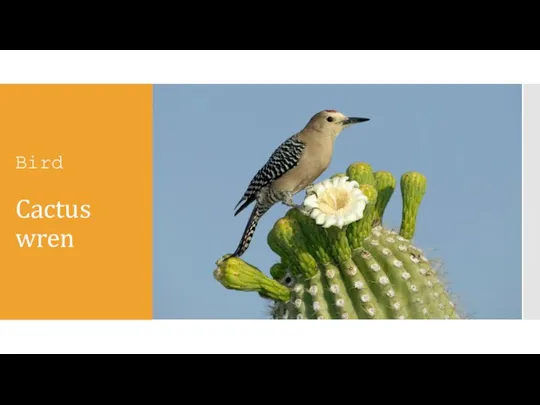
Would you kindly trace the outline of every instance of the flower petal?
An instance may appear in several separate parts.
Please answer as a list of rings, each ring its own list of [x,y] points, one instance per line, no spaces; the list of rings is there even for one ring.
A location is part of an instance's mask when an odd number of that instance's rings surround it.
[[[326,220],[326,216],[325,214],[321,212],[315,219],[316,224],[318,225],[322,225]]]
[[[342,176],[340,177],[339,178],[339,185],[340,187],[344,187],[350,183],[347,176]]]
[[[347,182],[341,187],[344,189],[348,192],[351,192],[354,188],[355,186],[353,182]]]
[[[327,228],[334,226],[341,228],[348,224],[363,218],[365,209],[368,202],[367,196],[363,194],[357,181],[350,180],[348,176],[335,176],[337,177],[326,179],[312,186],[310,194],[305,197],[304,206],[309,213],[309,216],[314,219],[317,225]],[[348,200],[345,206],[341,207],[337,210],[333,208],[337,199],[343,199],[343,192],[348,193]]]
[[[330,188],[332,187],[332,183],[331,179],[325,179],[324,181],[323,179],[322,185],[326,188]]]
[[[328,228],[334,225],[337,221],[334,215],[328,215],[325,222],[323,226],[323,228]]]
[[[322,211],[320,209],[316,208],[314,209],[313,209],[310,215],[310,217],[314,219],[318,217],[318,216],[322,214]]]
[[[366,206],[365,202],[361,201],[357,201],[359,202],[355,202],[352,210],[350,211],[353,212],[358,216],[360,215],[359,219],[360,218],[362,217]]]
[[[367,203],[367,201],[361,200],[363,201],[358,201],[356,202],[357,206],[357,210],[361,210],[363,212],[365,210]]]
[[[308,209],[312,209],[318,207],[319,207],[319,202],[317,198],[317,195],[313,194],[304,199],[304,206]]]
[[[363,197],[357,196],[359,197],[354,197],[354,201],[353,199],[355,205],[358,204],[365,206],[368,202],[368,201],[367,197]]]
[[[325,186],[321,183],[315,184],[312,190],[316,195],[320,197],[322,192],[324,192],[325,188]]]
[[[351,212],[353,213],[350,213],[345,216],[345,220],[344,222],[345,224],[349,224],[355,222],[359,219],[357,213],[355,212]]]

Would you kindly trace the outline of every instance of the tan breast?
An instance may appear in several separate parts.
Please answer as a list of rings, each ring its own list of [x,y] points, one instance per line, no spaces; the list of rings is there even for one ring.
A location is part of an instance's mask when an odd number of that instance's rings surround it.
[[[283,190],[291,192],[293,195],[301,191],[315,181],[327,169],[331,162],[333,150],[333,141],[329,138],[324,137],[315,141],[306,142],[306,147],[299,163],[295,168],[286,173],[273,184],[273,188],[277,190]]]

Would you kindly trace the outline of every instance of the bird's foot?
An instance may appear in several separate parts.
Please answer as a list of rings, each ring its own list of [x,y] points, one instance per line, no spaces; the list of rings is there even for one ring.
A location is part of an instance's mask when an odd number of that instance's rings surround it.
[[[291,193],[285,192],[283,193],[282,194],[282,203],[287,206],[293,208],[297,209],[301,212],[306,215],[308,215],[307,211],[306,211],[304,206],[294,203]]]
[[[289,192],[282,192],[280,197],[283,204],[290,207],[295,207],[296,205],[293,200],[292,194]]]
[[[235,256],[232,254],[226,254],[224,255],[216,261],[216,265],[219,266],[228,259]]]
[[[303,204],[298,204],[294,203],[292,196],[292,194],[288,192],[283,192],[282,195],[282,203],[287,206],[298,210],[303,214],[308,216],[310,215],[308,211],[306,209]]]
[[[284,204],[290,207],[298,210],[303,214],[309,216],[309,213],[303,205],[296,204],[291,202],[289,203],[284,202]]]
[[[283,201],[283,204],[289,207],[294,208],[301,210],[304,208],[303,205],[295,204],[292,200],[290,201]]]
[[[309,195],[313,193],[313,190],[315,186],[314,184],[311,184],[305,188],[305,191],[306,195]]]
[[[295,208],[299,210],[302,214],[306,216],[310,216],[310,212],[302,205],[296,205]]]

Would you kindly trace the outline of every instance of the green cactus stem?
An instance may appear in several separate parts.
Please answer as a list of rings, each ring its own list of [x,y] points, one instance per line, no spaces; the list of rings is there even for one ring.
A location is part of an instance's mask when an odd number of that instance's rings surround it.
[[[367,200],[361,219],[351,220],[341,227],[335,226],[325,227],[318,225],[312,217],[296,209],[290,209],[285,216],[276,221],[267,238],[270,249],[279,256],[280,262],[273,265],[270,270],[271,279],[257,269],[237,257],[221,258],[214,275],[226,288],[244,291],[256,291],[271,303],[273,319],[456,319],[461,318],[436,270],[436,266],[411,241],[415,231],[416,219],[422,199],[426,191],[426,179],[422,174],[410,171],[401,177],[400,185],[403,206],[401,227],[399,233],[383,225],[384,212],[394,192],[396,181],[391,173],[382,171],[374,172],[368,163],[354,163],[348,167],[345,174],[339,173],[331,178],[346,176],[360,185],[360,189]]]
[[[361,184],[360,188],[364,194],[368,197],[368,203],[364,211],[364,218],[349,225],[346,232],[347,232],[348,239],[353,249],[355,249],[361,246],[363,241],[371,232],[373,223],[376,217],[376,211],[377,191],[372,185],[366,184]]]
[[[350,165],[347,169],[346,174],[351,180],[357,181],[360,185],[367,184],[376,187],[376,181],[371,165],[367,163],[359,162],[358,163],[354,163]]]
[[[225,288],[243,291],[254,291],[258,292],[263,296],[272,299],[287,302],[290,298],[290,290],[282,284],[266,276],[258,269],[248,264],[244,261],[235,257],[226,257],[216,262],[217,267],[214,271],[214,276]]]
[[[382,223],[383,219],[383,215],[388,203],[393,195],[396,185],[396,180],[394,176],[389,172],[383,171],[379,171],[374,174],[376,183],[377,193],[377,198],[375,210],[376,212],[375,221],[374,225],[378,225]]]
[[[426,191],[427,182],[425,176],[420,173],[414,172],[410,172],[404,174],[401,178],[401,190],[403,202],[402,219],[400,235],[407,239],[412,239],[415,233],[416,220],[420,205]]]

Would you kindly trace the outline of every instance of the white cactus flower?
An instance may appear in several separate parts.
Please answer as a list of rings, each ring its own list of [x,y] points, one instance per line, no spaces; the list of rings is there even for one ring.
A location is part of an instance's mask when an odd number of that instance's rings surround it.
[[[348,176],[338,176],[331,179],[327,179],[313,186],[308,192],[303,204],[307,215],[314,219],[316,223],[324,228],[335,226],[341,229],[345,226],[362,218],[368,201],[367,197],[359,188],[358,182],[349,180]]]

